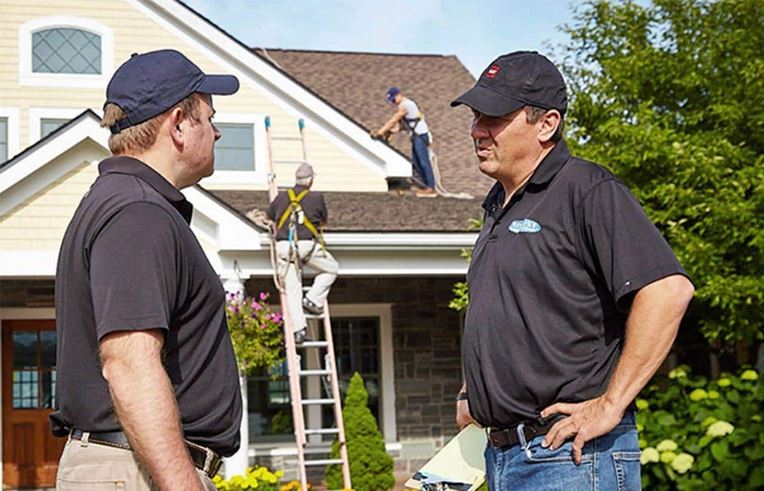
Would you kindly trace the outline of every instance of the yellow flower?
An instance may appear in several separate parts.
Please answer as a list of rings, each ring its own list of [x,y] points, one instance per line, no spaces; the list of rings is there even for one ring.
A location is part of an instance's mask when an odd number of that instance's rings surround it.
[[[643,466],[649,463],[656,462],[660,462],[660,454],[654,447],[648,447],[641,451],[640,461]]]
[[[721,437],[731,433],[734,431],[734,426],[726,421],[717,421],[709,426],[706,433],[708,436],[715,437]]]
[[[723,377],[725,378],[720,378],[717,383],[720,387],[726,387],[730,385],[731,385],[731,381],[729,378]]]
[[[751,381],[756,380],[758,379],[758,375],[756,371],[754,370],[748,369],[743,372],[740,376],[741,380],[746,380]]]
[[[670,371],[668,375],[670,379],[675,379],[680,378],[687,377],[687,373],[684,367],[680,366]]]
[[[640,410],[644,410],[649,408],[649,402],[643,399],[637,399],[636,402],[636,407]]]
[[[662,452],[660,455],[660,461],[663,463],[667,464],[671,464],[677,456],[677,454],[672,451],[665,451],[667,452]]]
[[[671,467],[680,474],[686,473],[692,466],[694,462],[694,458],[692,455],[685,453],[680,453],[671,462]]]
[[[715,390],[710,390],[709,389],[708,394],[709,399],[718,399],[720,396],[719,392]]]
[[[696,401],[696,402],[704,399],[708,398],[708,393],[704,390],[699,388],[692,391],[689,396],[691,400]]]
[[[672,440],[668,439],[664,439],[656,446],[657,450],[661,452],[672,451],[672,452],[678,449],[678,445]]]

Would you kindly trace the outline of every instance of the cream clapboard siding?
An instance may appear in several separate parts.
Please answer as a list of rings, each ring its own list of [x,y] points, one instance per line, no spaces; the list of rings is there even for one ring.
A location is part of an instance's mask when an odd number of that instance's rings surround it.
[[[193,43],[145,15],[127,0],[63,0],[52,2],[45,0],[3,0],[0,4],[0,107],[20,107],[20,148],[24,149],[34,142],[30,142],[30,108],[99,108],[103,102],[105,88],[63,88],[23,86],[19,84],[19,65],[18,61],[19,27],[27,21],[49,16],[64,16],[91,19],[112,29],[114,45],[114,68],[133,53],[171,47],[183,52],[208,73],[224,73],[225,68],[218,65]],[[384,177],[362,165],[337,145],[310,127],[309,122],[306,133],[309,160],[317,170],[316,189],[338,191],[387,191]],[[221,113],[237,113],[271,115],[275,133],[297,135],[297,115],[288,112],[243,79],[242,88],[235,96],[215,98],[216,110]],[[279,159],[301,159],[299,142],[274,142],[274,155]],[[293,183],[294,165],[276,168],[279,186]],[[253,185],[233,182],[219,184],[201,183],[209,188],[265,189],[264,184]]]
[[[83,162],[54,183],[38,192],[7,214],[0,217],[0,251],[41,250],[58,250],[62,238],[69,221],[81,199],[97,176],[97,169],[93,163]]]

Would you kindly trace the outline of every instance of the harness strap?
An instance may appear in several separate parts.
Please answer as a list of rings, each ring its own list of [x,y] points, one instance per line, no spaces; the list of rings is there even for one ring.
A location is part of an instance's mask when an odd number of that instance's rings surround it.
[[[276,228],[281,229],[284,225],[289,217],[290,217],[302,208],[300,204],[301,200],[309,193],[309,189],[305,189],[298,194],[295,194],[294,189],[290,188],[287,190],[290,201],[290,204],[279,219]],[[312,234],[319,243],[323,250],[324,246],[323,236],[317,228],[307,217],[303,215],[303,221],[302,225]]]

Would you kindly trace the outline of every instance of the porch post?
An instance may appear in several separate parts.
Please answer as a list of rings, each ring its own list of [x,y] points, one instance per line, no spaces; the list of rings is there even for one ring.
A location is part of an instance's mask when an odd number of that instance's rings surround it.
[[[247,383],[247,379],[246,375],[240,372],[239,377],[242,401],[242,417],[240,427],[240,449],[233,455],[225,459],[225,463],[224,478],[229,479],[235,475],[244,475],[248,466],[248,453],[249,447]],[[221,278],[226,293],[245,293],[244,286],[241,280],[237,275],[232,277]]]

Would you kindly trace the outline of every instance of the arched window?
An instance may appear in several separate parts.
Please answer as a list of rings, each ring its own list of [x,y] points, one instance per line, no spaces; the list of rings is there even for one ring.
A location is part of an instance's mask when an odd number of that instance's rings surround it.
[[[24,85],[43,86],[61,88],[91,88],[104,86],[112,72],[113,62],[113,34],[110,28],[89,18],[58,16],[51,16],[34,19],[23,24],[19,30],[19,41],[20,83]]]
[[[39,73],[102,74],[101,56],[102,52],[101,35],[80,29],[65,27],[38,30],[32,34],[32,73]]]

